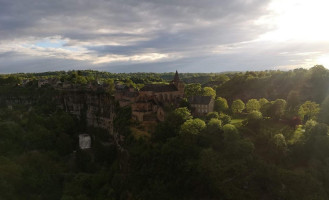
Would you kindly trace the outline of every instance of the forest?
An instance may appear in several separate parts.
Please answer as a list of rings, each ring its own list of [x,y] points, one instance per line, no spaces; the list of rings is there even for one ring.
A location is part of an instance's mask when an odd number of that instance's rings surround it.
[[[165,121],[158,123],[153,131],[147,131],[137,122],[131,119],[131,107],[120,107],[113,101],[116,116],[113,122],[113,130],[123,139],[118,143],[115,136],[107,129],[86,126],[85,119],[66,112],[56,105],[56,98],[61,93],[48,85],[38,87],[38,80],[52,78],[75,85],[83,91],[90,84],[107,83],[110,88],[100,92],[112,95],[115,91],[114,84],[118,82],[140,89],[144,84],[157,83],[168,83],[175,73],[124,73],[120,74],[88,70],[35,73],[5,74],[0,75],[0,199],[15,200],[25,199],[74,200],[129,199],[134,200],[159,199],[211,199],[236,200],[241,199],[288,200],[329,200],[329,70],[320,65],[307,69],[296,69],[288,71],[260,71],[213,73],[180,73],[181,80],[185,83],[185,97],[196,95],[212,96],[215,102],[214,111],[200,117],[192,117],[190,104],[184,98],[179,107],[167,106]],[[87,150],[79,149],[78,135],[82,133],[90,134],[92,141],[92,148]],[[24,99],[19,101],[12,99]]]

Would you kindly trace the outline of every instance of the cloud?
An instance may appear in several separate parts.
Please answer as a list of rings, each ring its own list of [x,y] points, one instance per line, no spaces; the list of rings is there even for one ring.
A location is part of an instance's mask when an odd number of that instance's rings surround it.
[[[96,0],[92,1],[82,0],[24,0],[0,0],[0,61],[0,73],[13,72],[40,71],[88,68],[125,72],[134,71],[172,71],[178,68],[184,71],[230,71],[230,69],[245,70],[252,66],[260,66],[259,69],[284,64],[289,64],[293,57],[290,53],[294,51],[286,44],[271,44],[266,41],[257,41],[260,36],[275,28],[266,24],[256,22],[261,18],[273,14],[267,9],[271,1],[267,0],[140,0]],[[298,51],[300,53],[313,51],[317,53],[319,45],[312,44],[312,50]],[[284,51],[289,52],[289,56],[277,54]],[[283,60],[272,59],[273,55],[280,55],[275,57]],[[304,55],[302,59],[307,59],[310,55]]]

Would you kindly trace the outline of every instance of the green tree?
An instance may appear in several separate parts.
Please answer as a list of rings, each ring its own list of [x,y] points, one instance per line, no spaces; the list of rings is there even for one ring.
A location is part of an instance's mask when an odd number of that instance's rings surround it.
[[[115,86],[114,81],[113,79],[106,79],[104,82],[104,83],[106,86],[106,92],[111,93],[109,94],[113,94],[115,90]]]
[[[136,88],[136,84],[130,79],[128,78],[125,83],[128,87],[131,87]]]
[[[204,87],[203,90],[202,95],[205,96],[211,96],[214,100],[216,96],[216,92],[213,88],[209,87]]]
[[[300,95],[298,91],[292,91],[288,94],[287,99],[287,107],[289,110],[293,110],[299,105],[300,101]]]
[[[234,114],[236,114],[240,113],[245,109],[245,105],[243,101],[239,99],[235,100],[234,100],[231,106],[231,109]]]
[[[284,134],[275,134],[273,137],[273,142],[276,147],[281,148],[286,148],[287,146],[285,138],[283,135]]]
[[[219,115],[218,112],[209,112],[206,116],[206,121],[209,121],[214,118],[217,119],[219,119]]]
[[[257,99],[250,99],[246,104],[246,108],[247,112],[258,111],[259,111],[260,107],[260,105]]]
[[[304,126],[305,130],[306,134],[307,133],[314,127],[318,124],[316,121],[312,120],[308,120],[305,124]]]
[[[179,107],[186,107],[190,109],[190,104],[187,98],[182,98],[180,102]]]
[[[230,124],[227,124],[223,126],[224,135],[222,136],[224,136],[224,140],[227,142],[238,140],[240,136],[239,135],[238,131],[234,125]]]
[[[274,153],[276,158],[278,161],[282,160],[282,155],[284,155],[287,151],[288,150],[287,147],[286,140],[283,134],[279,133],[281,134],[275,134],[272,139],[273,145],[274,145],[274,149],[273,153]]]
[[[207,132],[210,133],[215,133],[220,131],[221,130],[222,122],[221,120],[214,118],[212,118],[208,123],[206,129]]]
[[[202,91],[202,89],[201,84],[197,83],[193,83],[191,84],[187,84],[185,87],[184,92],[186,97],[188,98],[188,97],[201,95]]]
[[[319,114],[319,121],[324,123],[329,124],[329,96],[327,96],[323,102],[322,101],[321,108]]]
[[[227,111],[229,107],[228,106],[227,100],[225,98],[221,97],[217,97],[215,101],[214,110],[218,112],[223,112]]]
[[[181,125],[186,121],[192,119],[192,116],[190,112],[187,107],[181,107],[183,108],[178,108],[171,112],[167,115],[164,122],[158,124],[157,126],[154,134],[152,134],[152,139],[157,142],[161,142],[165,141],[169,138],[175,137],[179,133]]]
[[[286,101],[283,99],[278,99],[274,101],[271,106],[269,112],[269,116],[275,119],[279,119],[284,115],[286,106]]]
[[[81,84],[83,85],[88,83],[87,79],[83,76],[78,75],[76,78],[76,83]]]
[[[176,109],[172,112],[166,117],[166,122],[168,122],[172,127],[173,125],[174,129],[179,129],[182,124],[186,121],[193,118],[192,117],[191,112],[185,107],[181,107],[183,108],[178,108]]]
[[[227,75],[223,74],[219,74],[221,75],[217,75],[213,77],[211,77],[211,81],[218,81],[222,83],[228,82],[227,81],[230,79]]]
[[[299,107],[298,113],[301,118],[302,119],[306,120],[311,119],[316,119],[317,116],[320,110],[319,105],[314,102],[308,101],[307,101]]]
[[[231,117],[229,115],[222,113],[221,113],[219,117],[219,118],[222,122],[223,125],[228,124],[231,122]]]
[[[174,110],[173,115],[170,116],[173,117],[174,117],[175,121],[185,122],[187,120],[192,119],[192,117],[191,112],[187,109],[189,108],[183,107],[182,108],[178,108]]]
[[[263,117],[261,112],[257,111],[253,111],[251,112],[247,115],[248,122],[249,121],[254,121],[261,120]]]
[[[260,108],[261,108],[266,104],[270,102],[266,99],[266,98],[263,98],[259,99]]]
[[[180,133],[183,134],[191,134],[196,135],[200,133],[206,126],[205,122],[203,120],[196,118],[198,119],[190,119],[183,123],[182,127],[181,125]]]

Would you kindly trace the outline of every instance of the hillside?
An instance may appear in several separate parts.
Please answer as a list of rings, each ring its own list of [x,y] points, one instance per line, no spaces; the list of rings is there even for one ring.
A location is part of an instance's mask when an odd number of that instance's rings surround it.
[[[64,200],[99,199],[266,199],[329,199],[329,115],[329,71],[321,66],[316,66],[308,70],[243,72],[219,74],[182,74],[181,78],[185,83],[185,96],[202,95],[210,97],[215,90],[215,110],[202,116],[193,116],[191,106],[187,100],[183,98],[179,107],[167,106],[164,121],[158,121],[154,130],[145,129],[143,124],[132,119],[132,111],[130,106],[122,107],[114,100],[115,84],[124,84],[137,90],[147,83],[167,83],[172,79],[173,73],[157,74],[153,73],[116,74],[107,72],[89,71],[49,72],[33,74],[20,74],[0,75],[0,199],[60,199]],[[81,149],[79,145],[79,137],[82,133],[91,137],[91,148]]]

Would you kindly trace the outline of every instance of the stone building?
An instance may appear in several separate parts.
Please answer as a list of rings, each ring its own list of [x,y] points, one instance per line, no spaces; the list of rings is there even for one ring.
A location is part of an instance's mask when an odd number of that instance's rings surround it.
[[[173,81],[170,82],[170,84],[153,84],[145,85],[139,92],[139,94],[135,101],[132,105],[132,112],[133,118],[141,122],[152,121],[163,121],[165,115],[163,107],[167,104],[178,105],[184,95],[184,83],[180,81],[179,76],[177,70],[176,72]]]
[[[177,70],[176,72],[173,81],[170,82],[170,84],[150,84],[143,87],[140,91],[140,96],[146,96],[150,97],[151,96],[158,101],[164,103],[176,103],[180,101],[183,98],[184,94],[184,90],[185,86],[183,82],[180,81],[179,76]]]
[[[124,85],[116,84],[115,87],[116,91],[114,95],[115,99],[119,102],[120,107],[122,107],[130,105],[136,102],[138,95],[139,97],[139,92],[135,89],[131,87]]]
[[[192,114],[195,116],[200,116],[205,115],[210,112],[213,112],[214,108],[214,99],[210,96],[193,96],[188,99],[188,100],[191,106],[192,110]]]

